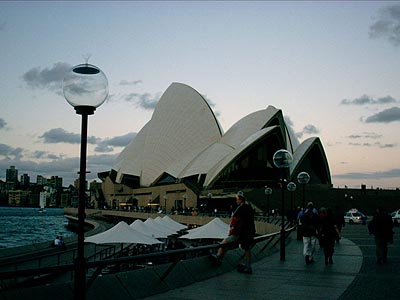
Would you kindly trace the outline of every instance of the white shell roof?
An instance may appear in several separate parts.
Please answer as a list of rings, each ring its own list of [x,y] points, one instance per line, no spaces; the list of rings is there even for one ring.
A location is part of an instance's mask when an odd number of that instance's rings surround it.
[[[287,128],[281,111],[272,106],[265,109],[249,114],[237,122],[224,134],[214,114],[206,101],[199,93],[189,86],[179,83],[173,83],[163,94],[158,103],[151,119],[143,128],[129,145],[119,155],[113,167],[118,173],[117,182],[121,180],[124,173],[140,177],[140,184],[145,187],[152,184],[165,172],[177,178],[183,178],[202,174],[206,174],[205,186],[211,184],[217,179],[220,172],[242,152],[258,140],[263,138],[278,127],[286,140],[286,150],[296,150],[295,160],[300,159],[313,141],[307,141],[299,147],[299,142],[291,128]],[[295,161],[292,166],[296,166]]]
[[[235,148],[245,139],[251,135],[264,127],[272,117],[276,115],[280,111],[270,105],[267,109],[263,110],[257,111],[248,115],[241,119],[232,126],[224,135],[221,140],[221,144],[222,143],[229,145]]]
[[[222,160],[217,164],[208,172],[205,180],[204,185],[207,186],[214,181],[223,169],[231,162],[243,151],[253,144],[257,140],[261,139],[278,127],[276,126],[272,126],[267,128],[262,129],[256,132],[243,141],[240,145]]]
[[[212,111],[206,101],[197,91],[186,85],[174,82],[163,94],[158,103],[151,119],[119,156],[113,168],[119,173],[140,176],[140,184],[146,186],[150,185],[165,172],[177,177],[189,163],[195,157],[211,145],[219,141],[222,135],[222,131]]]
[[[300,144],[293,155],[293,160],[291,165],[290,166],[290,175],[295,170],[303,157],[309,149],[314,143],[318,138],[316,137],[311,137],[307,139]]]

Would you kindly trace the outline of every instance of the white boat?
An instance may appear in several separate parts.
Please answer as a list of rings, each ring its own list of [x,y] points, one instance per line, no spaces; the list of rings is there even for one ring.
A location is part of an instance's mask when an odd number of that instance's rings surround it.
[[[43,213],[47,211],[45,209],[46,203],[46,194],[42,195],[42,193],[40,193],[39,206],[40,206],[39,211],[39,213]]]

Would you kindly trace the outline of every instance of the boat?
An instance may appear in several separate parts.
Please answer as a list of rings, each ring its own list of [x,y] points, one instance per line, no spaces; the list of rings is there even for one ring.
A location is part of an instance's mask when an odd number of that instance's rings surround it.
[[[39,207],[39,213],[43,213],[46,212],[45,206],[46,204],[46,197],[42,197],[41,195],[40,199],[39,204],[40,209]]]

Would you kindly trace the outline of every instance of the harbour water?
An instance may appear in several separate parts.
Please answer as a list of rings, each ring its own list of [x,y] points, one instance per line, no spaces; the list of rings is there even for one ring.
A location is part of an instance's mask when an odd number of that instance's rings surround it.
[[[65,237],[74,236],[73,232],[69,231],[67,227],[69,221],[64,217],[64,212],[62,208],[47,208],[42,212],[37,208],[5,207],[0,207],[0,248],[8,248],[27,245],[35,243],[39,243],[53,240],[58,235]]]

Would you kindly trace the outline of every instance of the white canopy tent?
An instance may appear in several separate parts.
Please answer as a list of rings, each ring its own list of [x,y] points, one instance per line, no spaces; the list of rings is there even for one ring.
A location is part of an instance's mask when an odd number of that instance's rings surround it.
[[[146,235],[150,236],[154,238],[161,238],[166,239],[168,236],[169,235],[165,232],[154,227],[150,226],[142,221],[138,219],[128,226]]]
[[[93,243],[98,244],[113,244],[117,243],[126,244],[142,244],[149,245],[162,244],[164,243],[150,236],[148,236],[132,228],[126,223],[123,220],[116,225],[108,230],[98,234],[85,238],[85,242]]]
[[[215,218],[208,223],[202,226],[189,230],[188,229],[188,234],[182,236],[179,238],[186,239],[223,239],[228,236],[229,229],[229,225],[225,223],[218,218]]]
[[[151,228],[162,231],[163,232],[169,236],[177,233],[177,230],[169,227],[164,224],[164,225],[157,222],[153,219],[152,218],[148,218],[144,223],[145,225],[150,227]]]
[[[159,217],[156,218],[155,221],[165,225],[174,229],[176,229],[176,231],[182,230],[187,228],[188,227],[172,219],[168,216],[164,216],[163,218]]]

